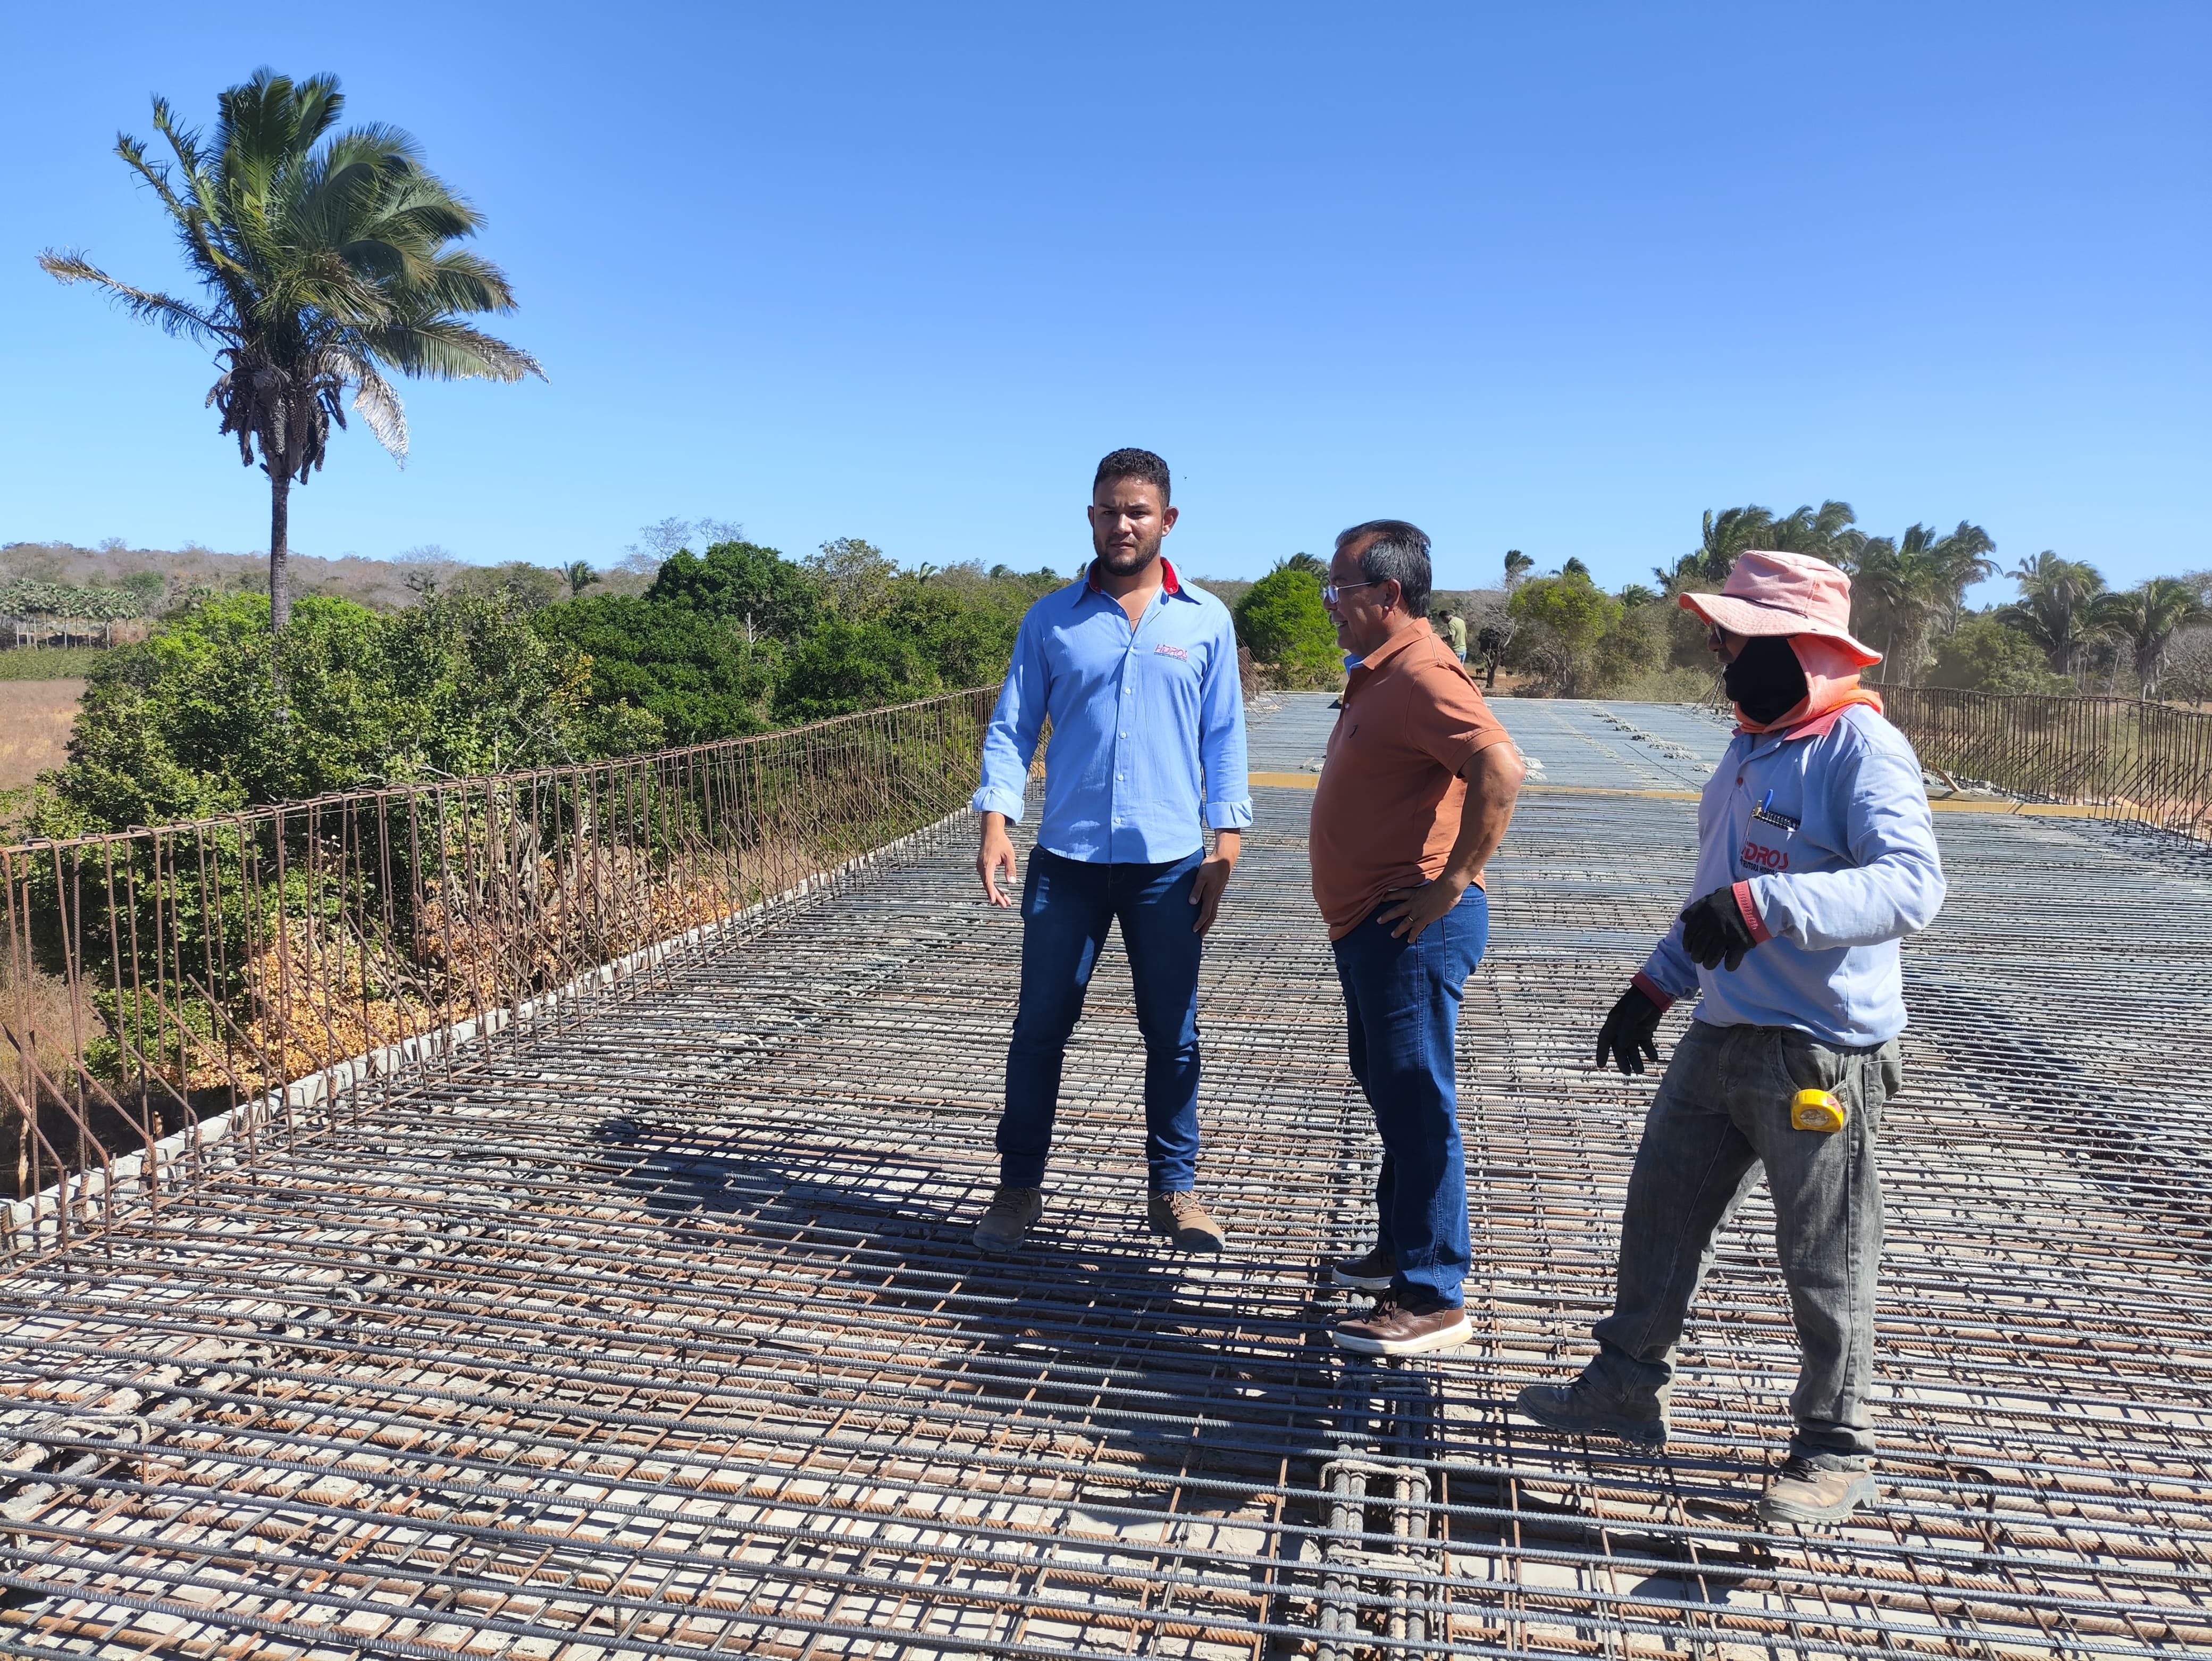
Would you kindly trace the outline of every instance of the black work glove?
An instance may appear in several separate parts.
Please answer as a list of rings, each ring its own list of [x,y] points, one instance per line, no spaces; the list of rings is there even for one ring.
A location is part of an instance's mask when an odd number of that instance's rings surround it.
[[[1746,954],[1758,944],[1742,915],[1731,886],[1723,886],[1693,902],[1681,912],[1684,948],[1694,960],[1707,970],[1723,965],[1728,971],[1736,970]]]
[[[1653,1037],[1664,1011],[1640,989],[1632,984],[1608,1013],[1597,1037],[1596,1064],[1601,1070],[1610,1059],[1623,1074],[1643,1074],[1645,1057],[1656,1062],[1658,1056]]]

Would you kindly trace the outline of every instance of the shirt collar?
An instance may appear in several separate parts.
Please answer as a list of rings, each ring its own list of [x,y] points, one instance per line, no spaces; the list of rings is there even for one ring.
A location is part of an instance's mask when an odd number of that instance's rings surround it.
[[[1408,627],[1400,630],[1385,642],[1364,656],[1360,668],[1371,672],[1418,642],[1417,635],[1426,634],[1433,640],[1433,632],[1424,622],[1416,627]]]
[[[1163,574],[1163,593],[1185,599],[1182,588],[1172,563],[1163,556],[1160,562]],[[1103,593],[1097,578],[1097,563],[1095,559],[1086,569],[1085,593]]]

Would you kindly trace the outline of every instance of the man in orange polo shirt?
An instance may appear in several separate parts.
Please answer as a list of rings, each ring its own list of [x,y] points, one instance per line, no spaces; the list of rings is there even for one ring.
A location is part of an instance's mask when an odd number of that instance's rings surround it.
[[[1339,536],[1323,595],[1351,672],[1312,806],[1310,837],[1313,891],[1328,928],[1347,1008],[1349,1063],[1373,1110],[1385,1152],[1376,1187],[1377,1244],[1363,1257],[1333,1267],[1334,1282],[1377,1293],[1373,1310],[1336,1324],[1334,1342],[1355,1352],[1396,1356],[1450,1348],[1471,1336],[1461,1297],[1470,1256],[1463,1156],[1456,1116],[1455,1037],[1462,988],[1486,946],[1489,919],[1480,877],[1505,833],[1525,771],[1517,752],[1462,664],[1425,620],[1431,579],[1429,538],[1410,523],[1383,520],[1357,526]]]

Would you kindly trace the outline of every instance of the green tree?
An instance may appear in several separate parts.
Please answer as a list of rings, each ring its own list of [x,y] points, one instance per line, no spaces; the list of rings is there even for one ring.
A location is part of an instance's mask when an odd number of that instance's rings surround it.
[[[164,823],[362,786],[574,760],[583,712],[583,678],[575,660],[538,636],[515,613],[478,597],[440,596],[388,618],[343,599],[309,594],[298,600],[293,626],[274,642],[266,599],[246,593],[210,601],[170,618],[143,645],[118,648],[92,670],[64,768],[46,776],[50,793],[33,819],[40,835],[58,835]],[[269,668],[273,652],[285,693],[283,719]]]
[[[1559,697],[1580,697],[1590,687],[1595,673],[1597,645],[1620,622],[1625,609],[1619,600],[1600,590],[1586,575],[1561,575],[1528,580],[1514,590],[1508,610],[1518,626],[1512,642],[1516,658],[1539,674]]]
[[[2088,563],[2065,559],[2046,550],[2030,561],[2023,560],[2009,572],[2019,589],[2019,599],[1998,610],[1999,620],[2027,634],[2043,650],[2048,668],[2059,674],[2073,678],[2080,673],[2086,648],[2106,630],[2095,605],[2106,588],[2101,575]]]
[[[2208,616],[2208,609],[2191,583],[2179,577],[2154,577],[2124,593],[2106,595],[2096,603],[2097,619],[2112,634],[2132,646],[2142,697],[2156,700],[2167,650],[2176,631]]]
[[[333,76],[296,82],[265,69],[221,94],[213,141],[180,125],[167,100],[154,100],[153,122],[174,160],[154,160],[142,140],[121,137],[115,150],[169,213],[191,272],[207,293],[198,305],[117,281],[76,252],[46,251],[40,264],[63,283],[92,282],[111,292],[137,317],[213,347],[222,371],[208,397],[248,466],[258,459],[271,484],[270,596],[275,636],[288,629],[293,608],[287,575],[289,490],[324,463],[331,424],[345,425],[345,396],[394,459],[404,459],[408,442],[403,407],[386,374],[513,380],[544,372],[532,356],[462,320],[471,314],[513,311],[513,292],[498,267],[454,244],[476,234],[482,217],[424,166],[416,141],[397,128],[380,125],[334,132],[344,100]]]
[[[536,612],[531,620],[539,634],[582,657],[588,672],[586,745],[595,754],[618,754],[667,744],[702,743],[766,730],[783,648],[771,638],[747,639],[740,622],[684,604],[631,595],[601,594],[576,599]]]
[[[1342,656],[1333,624],[1321,599],[1322,581],[1313,569],[1296,563],[1297,556],[1279,562],[1241,598],[1233,613],[1237,639],[1260,663],[1268,666],[1278,679],[1289,685],[1320,685],[1332,683],[1341,672]]]
[[[586,587],[604,581],[601,575],[586,561],[578,560],[562,568],[561,574],[568,582],[570,598],[580,597]]]
[[[821,596],[807,569],[784,558],[777,550],[735,539],[710,545],[702,557],[681,548],[664,562],[644,597],[733,622],[755,635],[789,642],[804,634],[821,611]]]
[[[853,622],[832,617],[811,632],[793,653],[776,697],[775,712],[783,721],[805,722],[914,701],[940,690],[939,683],[917,643],[882,621]]]
[[[878,618],[890,605],[893,593],[902,575],[896,564],[878,547],[859,538],[841,538],[822,544],[817,554],[805,563],[827,606],[849,622]]]
[[[1854,630],[1883,650],[1888,674],[1908,684],[1914,682],[1929,658],[1931,641],[1944,625],[1956,621],[1966,587],[1996,572],[1993,542],[1981,528],[1962,520],[1954,532],[1939,536],[1931,527],[1915,523],[1900,539],[1868,538],[1861,545],[1852,564]]]
[[[2007,694],[2065,692],[2072,690],[2073,682],[2049,670],[2042,647],[2025,631],[2007,623],[2002,611],[1970,618],[1937,642],[1928,683],[1934,686]]]

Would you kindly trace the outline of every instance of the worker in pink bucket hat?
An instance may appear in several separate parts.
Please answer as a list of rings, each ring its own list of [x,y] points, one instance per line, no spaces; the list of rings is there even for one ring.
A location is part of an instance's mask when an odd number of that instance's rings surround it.
[[[1790,1454],[1759,1503],[1768,1525],[1832,1525],[1872,1499],[1873,1309],[1884,1218],[1875,1151],[1882,1108],[1900,1086],[1899,1038],[1906,1024],[1898,943],[1934,920],[1946,889],[1917,758],[1857,677],[1880,656],[1850,634],[1848,577],[1816,557],[1756,551],[1739,557],[1720,593],[1681,594],[1679,603],[1707,621],[1738,727],[1702,798],[1693,897],[1607,1016],[1597,1037],[1597,1063],[1640,1075],[1664,1012],[1679,999],[1698,1000],[1648,1111],[1626,1197],[1613,1311],[1593,1329],[1599,1352],[1571,1384],[1532,1385],[1519,1394],[1518,1410],[1553,1430],[1664,1447],[1679,1348],[1689,1309],[1714,1257],[1713,1241],[1764,1171],[1775,1209],[1777,1255],[1788,1288],[1801,1354]]]

